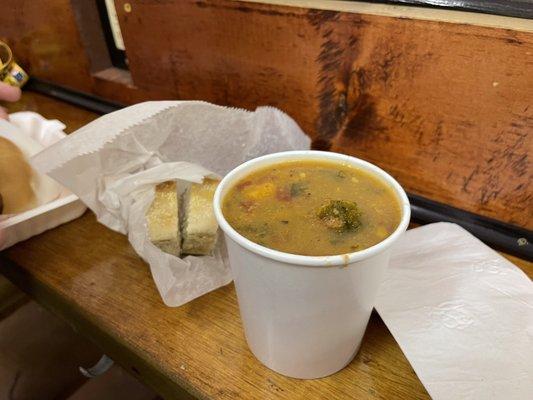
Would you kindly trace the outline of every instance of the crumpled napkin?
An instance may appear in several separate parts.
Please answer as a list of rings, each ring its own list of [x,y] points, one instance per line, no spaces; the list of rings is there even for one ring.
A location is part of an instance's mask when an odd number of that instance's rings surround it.
[[[146,228],[145,213],[153,199],[154,185],[167,180],[177,180],[179,193],[183,192],[191,182],[201,182],[203,178],[221,176],[246,160],[274,152],[309,148],[310,140],[292,119],[282,112],[272,107],[260,107],[253,112],[220,106],[198,101],[162,101],[141,103],[104,116],[83,127],[34,157],[31,162],[37,170],[50,176],[78,195],[96,215],[98,221],[110,228],[127,235],[135,250],[150,266],[153,277],[164,303],[170,306],[178,306],[230,282],[231,276],[221,236],[212,256],[188,256],[183,259],[162,252],[149,241]]]

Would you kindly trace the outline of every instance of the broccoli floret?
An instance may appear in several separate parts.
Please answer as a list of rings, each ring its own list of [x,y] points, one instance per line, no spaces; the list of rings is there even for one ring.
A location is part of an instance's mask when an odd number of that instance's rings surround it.
[[[357,229],[361,224],[360,218],[361,214],[356,203],[342,200],[330,200],[327,204],[321,206],[317,213],[318,218],[324,223],[326,227],[336,230],[340,232],[353,231]]]

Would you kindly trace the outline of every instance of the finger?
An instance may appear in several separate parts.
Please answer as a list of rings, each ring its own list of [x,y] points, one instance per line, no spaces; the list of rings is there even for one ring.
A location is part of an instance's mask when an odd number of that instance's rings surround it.
[[[0,119],[10,120],[9,119],[9,117],[6,109],[2,107],[0,107]]]
[[[15,102],[19,100],[21,95],[21,91],[20,88],[12,86],[2,82],[0,82],[0,100],[8,101],[11,102]]]

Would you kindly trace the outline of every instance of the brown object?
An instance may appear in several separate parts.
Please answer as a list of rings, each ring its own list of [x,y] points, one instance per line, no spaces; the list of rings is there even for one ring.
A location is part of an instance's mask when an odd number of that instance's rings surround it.
[[[89,25],[98,23],[86,2],[61,0],[37,0],[30,2],[10,2],[0,16],[0,37],[8,39],[20,62],[34,76],[126,103],[158,98],[200,99],[222,104],[252,109],[265,104],[276,106],[290,114],[314,140],[314,148],[332,150],[362,157],[387,169],[410,191],[453,206],[528,228],[533,228],[533,216],[527,209],[533,198],[531,185],[532,173],[529,151],[533,146],[532,124],[533,74],[529,73],[533,59],[533,33],[505,28],[358,13],[352,13],[224,0],[193,1],[189,0],[130,2],[118,0],[116,6],[126,46],[131,74],[97,61],[108,56],[92,54],[103,47]],[[450,12],[459,22],[463,13]],[[495,16],[477,16],[480,21]],[[129,13],[123,6],[130,3]]]
[[[429,399],[428,395],[395,341],[377,314],[372,315],[360,352],[352,363],[338,374],[320,380],[306,381],[287,378],[270,371],[254,358],[245,343],[233,285],[229,285],[178,308],[168,308],[162,303],[147,266],[136,254],[125,237],[98,224],[90,212],[79,219],[14,246],[0,254],[0,270],[25,291],[59,315],[88,337],[119,364],[168,399],[189,399],[188,392],[201,399],[278,399],[311,398],[340,399],[348,398],[369,399]],[[95,116],[80,108],[77,114],[60,102],[25,92],[22,99],[37,98],[35,111],[55,109],[57,118],[69,125]],[[514,257],[507,257],[521,268],[533,279],[533,264]]]
[[[74,13],[69,0],[35,0],[28,3],[7,2],[2,5],[2,11],[0,15],[0,39],[5,40],[10,46],[17,59],[18,63],[28,71],[29,75],[53,81],[60,84],[78,88],[85,91],[90,91],[91,85],[91,78],[89,74],[89,61],[86,55],[75,22]]]
[[[74,393],[65,400],[115,400],[119,399],[128,400],[163,400],[157,397],[155,393],[139,382],[128,373],[115,364],[111,369],[102,375],[96,377],[89,380]]]
[[[0,136],[0,192],[2,197],[1,206],[1,212],[4,214],[13,214],[22,212],[30,209],[36,206],[37,202],[36,197],[31,185],[34,173],[20,149],[12,142]]]
[[[28,301],[28,298],[15,286],[4,277],[5,276],[0,275],[0,323],[4,318],[8,316],[15,311],[21,306]]]
[[[0,399],[5,400],[54,399],[65,399],[75,390],[87,380],[78,372],[78,365],[93,365],[101,355],[100,350],[72,330],[67,324],[45,310],[34,302],[28,302],[16,311],[0,321]]]

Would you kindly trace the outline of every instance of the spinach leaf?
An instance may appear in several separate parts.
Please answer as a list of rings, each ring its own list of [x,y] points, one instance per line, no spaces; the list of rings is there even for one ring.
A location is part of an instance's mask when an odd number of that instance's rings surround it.
[[[303,194],[307,191],[307,185],[303,182],[295,182],[290,185],[290,193],[291,197],[297,197]]]

